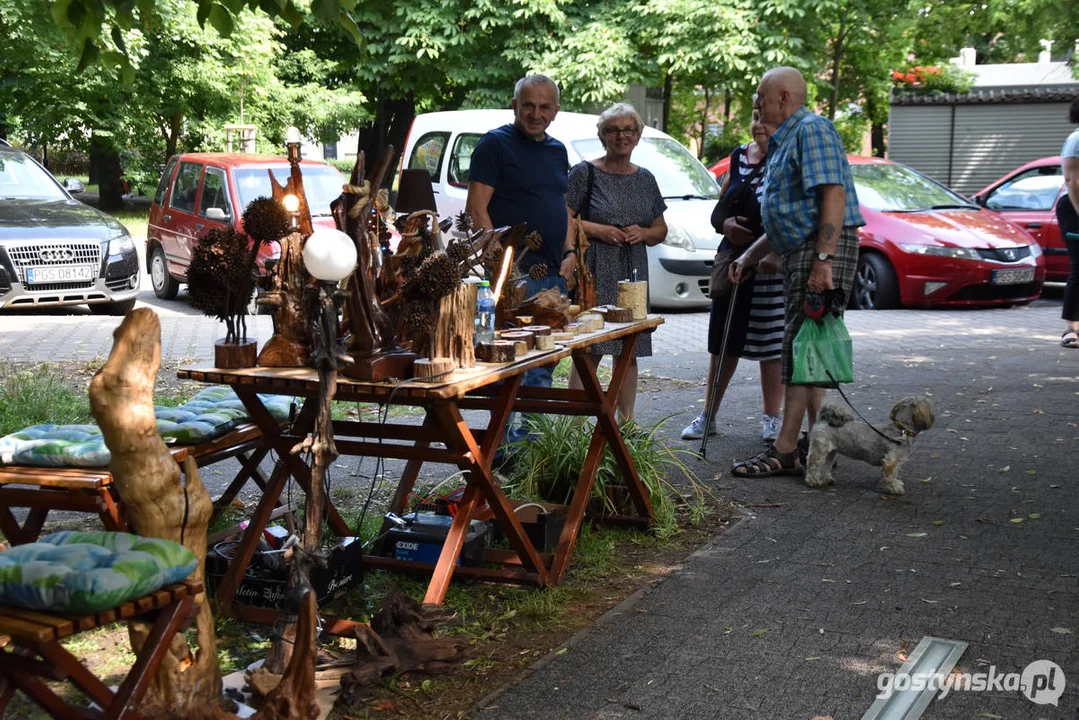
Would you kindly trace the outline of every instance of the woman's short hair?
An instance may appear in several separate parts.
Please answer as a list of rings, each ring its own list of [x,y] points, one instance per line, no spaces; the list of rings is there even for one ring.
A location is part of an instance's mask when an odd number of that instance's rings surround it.
[[[1071,102],[1069,110],[1069,118],[1071,123],[1074,124],[1079,125],[1079,96]]]
[[[615,119],[622,117],[631,117],[636,127],[638,133],[643,129],[644,125],[643,120],[637,110],[630,104],[621,102],[616,103],[605,110],[600,114],[597,124],[598,134],[602,138],[607,125]]]

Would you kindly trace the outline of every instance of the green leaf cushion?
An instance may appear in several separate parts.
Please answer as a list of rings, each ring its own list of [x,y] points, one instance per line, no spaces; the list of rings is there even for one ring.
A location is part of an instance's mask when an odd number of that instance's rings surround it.
[[[63,466],[90,467],[106,467],[110,461],[110,454],[98,427],[94,425],[63,425],[43,424],[29,427],[4,437],[0,438],[0,464],[19,464],[54,467]]]
[[[126,601],[149,593],[167,584],[186,579],[197,568],[197,561],[191,551],[175,542],[115,532],[78,532],[66,531],[48,535],[33,543],[16,546],[0,553],[0,603],[31,609],[83,613],[92,613],[115,607]]]
[[[0,438],[0,464],[94,468],[107,467],[111,458],[98,426],[92,425],[46,425],[34,426]],[[182,406],[176,407],[154,406],[158,431],[168,444],[193,445],[212,440],[249,421],[249,417],[241,401],[228,386],[212,386],[203,390]],[[278,422],[285,422],[290,416],[293,399],[287,396],[259,395],[260,399]]]

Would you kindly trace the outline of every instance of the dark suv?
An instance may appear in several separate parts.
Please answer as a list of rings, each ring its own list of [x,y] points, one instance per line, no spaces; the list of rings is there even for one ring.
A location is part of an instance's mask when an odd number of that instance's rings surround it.
[[[248,204],[257,197],[271,195],[270,171],[281,185],[287,181],[290,170],[286,157],[233,153],[188,153],[171,158],[158,185],[149,216],[146,262],[155,294],[164,299],[175,299],[180,283],[185,282],[193,251],[200,237],[211,229],[230,225],[243,232],[242,215]],[[345,179],[337,169],[325,163],[305,160],[301,162],[304,190],[315,226],[336,227],[330,211],[330,203],[340,195]],[[273,261],[281,253],[275,242],[261,247],[254,272],[259,275],[265,274],[267,261]]]
[[[0,308],[55,306],[87,304],[93,313],[123,315],[134,306],[139,289],[140,273],[135,246],[128,231],[114,218],[73,198],[72,194],[84,191],[82,183],[70,177],[62,185],[29,155],[0,143]]]

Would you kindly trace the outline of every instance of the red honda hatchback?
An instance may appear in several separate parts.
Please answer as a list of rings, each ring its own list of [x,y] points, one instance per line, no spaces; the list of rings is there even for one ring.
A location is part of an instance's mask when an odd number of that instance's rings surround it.
[[[155,294],[164,299],[175,299],[180,283],[185,282],[193,250],[199,237],[213,228],[231,226],[243,232],[242,213],[256,197],[272,195],[268,171],[282,184],[287,181],[290,169],[287,159],[274,156],[234,153],[187,153],[170,158],[158,186],[150,212],[147,234],[146,262]],[[345,179],[337,169],[323,162],[301,161],[304,189],[315,226],[335,227],[329,204],[340,195]],[[261,247],[254,272],[260,275],[266,272],[266,263],[279,257],[280,251],[275,242]]]
[[[1046,268],[1046,280],[1054,282],[1066,282],[1070,273],[1070,261],[1055,212],[1056,203],[1064,192],[1064,179],[1059,155],[1033,161],[1014,170],[975,194],[972,199],[980,205],[999,213],[1007,220],[1029,232],[1038,242],[1045,256]]]
[[[1001,306],[1030,302],[1039,297],[1046,275],[1045,261],[1038,243],[1024,230],[1003,219],[1000,215],[976,205],[913,169],[884,159],[847,155],[866,225],[859,230],[860,254],[850,306],[860,309],[882,309],[898,307]],[[719,178],[726,171],[728,163],[726,158],[710,168]]]

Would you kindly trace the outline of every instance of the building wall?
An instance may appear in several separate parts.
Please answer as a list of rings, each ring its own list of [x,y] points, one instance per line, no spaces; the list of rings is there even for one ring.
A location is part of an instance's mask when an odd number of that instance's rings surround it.
[[[1068,122],[1068,102],[1048,102],[1044,103],[994,103],[927,105],[892,105],[890,111],[888,141],[888,157],[917,169],[962,194],[972,194],[1018,166],[1039,158],[1059,154],[1065,138],[1075,128]]]

